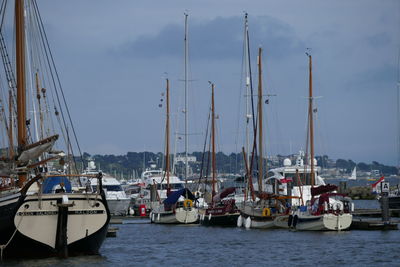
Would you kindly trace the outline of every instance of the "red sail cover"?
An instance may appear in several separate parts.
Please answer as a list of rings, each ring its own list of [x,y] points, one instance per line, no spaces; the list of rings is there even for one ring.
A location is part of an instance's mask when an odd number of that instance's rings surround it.
[[[311,192],[312,196],[314,196],[329,192],[331,192],[337,189],[337,187],[336,185],[326,184],[328,185],[323,185],[316,187],[311,188]]]
[[[230,194],[234,193],[235,191],[235,187],[231,187],[224,189],[222,192],[214,196],[213,199],[214,202],[217,202],[224,198]]]

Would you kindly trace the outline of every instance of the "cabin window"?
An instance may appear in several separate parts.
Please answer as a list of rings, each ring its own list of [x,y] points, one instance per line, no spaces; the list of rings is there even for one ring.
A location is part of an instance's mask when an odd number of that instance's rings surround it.
[[[108,191],[123,191],[121,186],[119,185],[105,185],[104,188]]]

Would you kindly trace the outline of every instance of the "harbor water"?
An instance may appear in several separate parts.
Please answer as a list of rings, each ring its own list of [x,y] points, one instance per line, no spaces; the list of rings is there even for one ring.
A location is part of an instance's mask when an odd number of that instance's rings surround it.
[[[124,224],[114,225],[119,228],[116,238],[107,238],[101,249],[101,255],[96,256],[73,257],[66,259],[53,258],[30,260],[6,261],[1,264],[7,266],[133,266],[271,266],[275,265],[286,266],[336,266],[340,265],[351,266],[400,266],[400,231],[366,231],[356,230],[337,232],[300,232],[285,230],[248,230],[240,228],[207,227],[195,225],[166,225],[150,224],[147,219],[124,220]],[[355,201],[357,207],[364,208],[376,208],[379,204],[376,200]]]

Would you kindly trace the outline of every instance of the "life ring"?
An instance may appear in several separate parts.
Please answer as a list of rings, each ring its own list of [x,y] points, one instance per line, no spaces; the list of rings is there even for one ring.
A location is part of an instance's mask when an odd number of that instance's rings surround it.
[[[271,209],[269,208],[264,208],[262,214],[262,216],[271,216]]]
[[[189,199],[185,199],[187,200],[184,200],[183,204],[185,208],[192,207],[193,205],[193,201]]]

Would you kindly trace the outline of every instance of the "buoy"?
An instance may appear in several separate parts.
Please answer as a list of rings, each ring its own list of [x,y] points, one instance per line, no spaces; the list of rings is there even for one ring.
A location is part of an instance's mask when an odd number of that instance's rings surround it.
[[[139,207],[140,218],[141,217],[145,217],[146,215],[146,206],[143,204],[142,203]]]
[[[245,224],[245,228],[248,229],[250,228],[251,224],[251,219],[249,216],[247,219],[246,217]]]
[[[240,215],[237,220],[237,227],[242,227],[243,223],[243,220],[241,215]]]
[[[133,208],[131,206],[129,209],[129,215],[134,215],[134,213],[135,213]]]

